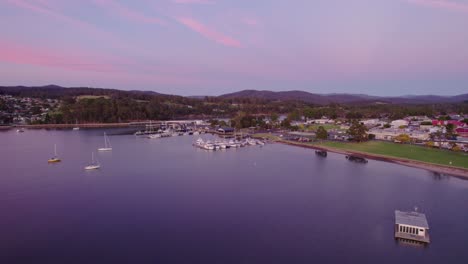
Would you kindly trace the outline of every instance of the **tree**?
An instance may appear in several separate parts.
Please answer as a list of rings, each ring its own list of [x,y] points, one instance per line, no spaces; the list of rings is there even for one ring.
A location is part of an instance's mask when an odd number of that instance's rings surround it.
[[[454,136],[454,128],[455,128],[454,124],[450,124],[450,123],[445,126],[446,130],[446,134],[445,134],[447,139],[452,139]]]
[[[219,120],[215,119],[212,119],[207,122],[209,122],[211,126],[215,126],[219,125]]]
[[[405,134],[402,134],[398,135],[396,138],[395,136],[395,141],[397,141],[403,143],[407,143],[411,141],[411,139],[409,135]]]
[[[289,128],[287,129],[291,128],[291,123],[289,119],[287,118],[285,119],[281,122],[281,127],[285,128]]]
[[[288,119],[296,121],[301,120],[302,116],[301,118],[301,113],[297,110],[295,110],[291,112],[288,115]]]
[[[461,147],[457,145],[453,147],[452,146],[452,151],[459,152],[461,151]]]
[[[353,141],[360,142],[366,141],[368,139],[367,132],[368,131],[367,127],[356,120],[354,120],[352,124],[348,130],[347,133],[351,136]]]
[[[317,139],[326,139],[328,138],[328,134],[326,130],[323,126],[319,126],[317,130],[316,135]]]
[[[279,118],[278,114],[274,113],[272,115],[271,113],[270,119],[272,123],[272,125],[274,125],[278,122]]]
[[[433,141],[429,141],[425,143],[426,146],[432,148],[435,146],[434,142]]]

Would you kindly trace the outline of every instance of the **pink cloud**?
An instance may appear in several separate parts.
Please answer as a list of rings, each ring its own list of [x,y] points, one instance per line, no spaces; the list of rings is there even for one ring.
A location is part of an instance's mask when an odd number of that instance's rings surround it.
[[[155,24],[164,24],[164,22],[160,19],[152,17],[147,16],[138,12],[132,10],[112,0],[94,0],[94,2],[104,8],[112,10],[122,17],[135,21],[142,23]]]
[[[160,67],[146,66],[130,61],[124,61],[120,58],[106,57],[73,49],[73,51],[58,51],[55,49],[34,47],[29,45],[25,45],[11,41],[6,41],[2,39],[0,42],[0,62],[22,65],[30,65],[42,68],[57,69],[44,71],[49,75],[47,82],[50,83],[65,76],[56,76],[59,70],[68,71],[74,73],[69,76],[81,76],[78,83],[91,76],[105,80],[126,82],[131,85],[139,82],[146,85],[149,83],[156,85],[182,85],[186,86],[195,84],[204,85],[211,83],[218,83],[218,81],[204,78],[198,78],[196,71],[189,69],[174,67]]]
[[[50,0],[4,0],[8,3],[15,7],[42,15],[46,17],[54,19],[61,22],[69,24],[79,29],[85,33],[95,38],[103,40],[107,42],[113,42],[113,47],[117,47],[122,49],[133,50],[134,48],[121,41],[121,38],[117,38],[111,33],[103,30],[95,26],[94,25],[67,15],[61,12],[56,8],[54,8],[55,4],[52,4]]]
[[[80,54],[75,50],[69,53],[65,53],[55,50],[36,48],[38,47],[31,47],[3,40],[0,40],[0,61],[18,64],[52,67],[70,70],[104,72],[116,71],[116,69],[113,65],[103,62],[94,55],[88,54]]]
[[[455,11],[464,12],[468,12],[468,4],[453,1],[449,0],[406,0],[406,1],[411,3],[430,7],[435,8],[441,8],[450,10]]]
[[[225,35],[216,31],[216,30],[212,29],[201,23],[191,18],[183,17],[179,17],[175,19],[180,23],[186,26],[196,32],[202,35],[208,39],[212,40],[220,44],[231,47],[236,47],[238,48],[242,46],[240,42],[237,40],[231,37]]]
[[[182,4],[213,4],[214,2],[215,1],[207,0],[172,0],[173,3]]]

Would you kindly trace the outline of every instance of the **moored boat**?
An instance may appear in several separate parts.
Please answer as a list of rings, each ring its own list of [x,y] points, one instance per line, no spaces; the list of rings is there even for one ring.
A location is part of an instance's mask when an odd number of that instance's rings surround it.
[[[104,133],[104,143],[105,143],[103,148],[98,148],[98,151],[112,151],[112,147],[108,138],[105,132]]]
[[[85,170],[93,170],[100,169],[100,164],[96,161],[94,159],[94,152],[92,152],[92,160],[90,164],[84,167]]]
[[[367,163],[368,161],[368,160],[362,157],[350,155],[346,155],[346,160],[347,158],[350,162],[351,161],[359,163]]]
[[[315,150],[315,154],[322,157],[327,157],[327,151],[323,150]]]
[[[60,160],[62,159],[58,158],[56,148],[56,144],[54,144],[54,156],[52,158],[48,159],[48,163],[57,163],[62,161]]]

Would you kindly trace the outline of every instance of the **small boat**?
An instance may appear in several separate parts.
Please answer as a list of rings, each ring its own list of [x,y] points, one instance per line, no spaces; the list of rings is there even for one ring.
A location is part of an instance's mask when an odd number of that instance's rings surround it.
[[[317,150],[316,149],[315,154],[322,157],[327,157],[327,151],[323,150]]]
[[[54,144],[54,156],[52,158],[48,159],[48,163],[54,163],[61,162],[61,159],[58,158],[56,148],[56,144]]]
[[[193,132],[193,135],[197,135],[201,134],[197,131]]]
[[[362,157],[355,156],[349,155],[347,155],[346,158],[347,159],[350,161],[356,162],[359,163],[368,163],[368,160]]]
[[[104,142],[105,144],[103,148],[98,148],[98,151],[112,151],[112,147],[108,138],[105,132],[104,133]]]
[[[78,126],[78,122],[76,119],[76,124],[75,128],[74,126],[72,130],[76,131],[80,129]]]
[[[100,164],[94,160],[94,152],[92,152],[92,160],[90,164],[83,169],[88,170],[95,170],[100,168]]]
[[[199,147],[200,147],[204,145],[204,143],[203,139],[199,138],[198,138],[193,145]]]
[[[150,139],[154,139],[161,138],[161,134],[151,134],[153,135],[149,135],[148,138]]]
[[[25,131],[21,128],[19,129],[17,129],[18,134],[19,133],[23,133]]]

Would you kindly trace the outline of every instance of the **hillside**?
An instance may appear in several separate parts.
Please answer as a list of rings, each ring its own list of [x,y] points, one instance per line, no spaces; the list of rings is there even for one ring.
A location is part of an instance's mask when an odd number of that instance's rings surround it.
[[[161,94],[156,92],[150,91],[135,91],[137,90],[128,91],[113,89],[96,88],[84,87],[72,87],[68,88],[55,85],[48,85],[44,86],[0,86],[0,94],[7,94],[15,96],[28,97],[46,98],[57,99],[69,96],[74,97],[87,95],[98,96],[124,96],[131,97],[137,99],[146,99],[149,97],[156,96],[169,97],[170,95]]]
[[[462,102],[468,100],[468,94],[465,94],[453,96],[442,96],[428,95],[412,96],[390,97],[371,96],[362,94],[316,94],[303,91],[285,91],[277,92],[262,90],[263,91],[255,90],[245,90],[237,92],[222,95],[218,97],[229,99],[240,98],[256,98],[275,101],[279,101],[296,100],[314,104],[324,105],[331,103],[351,104],[364,103],[376,103],[409,104],[441,103],[449,103]]]

